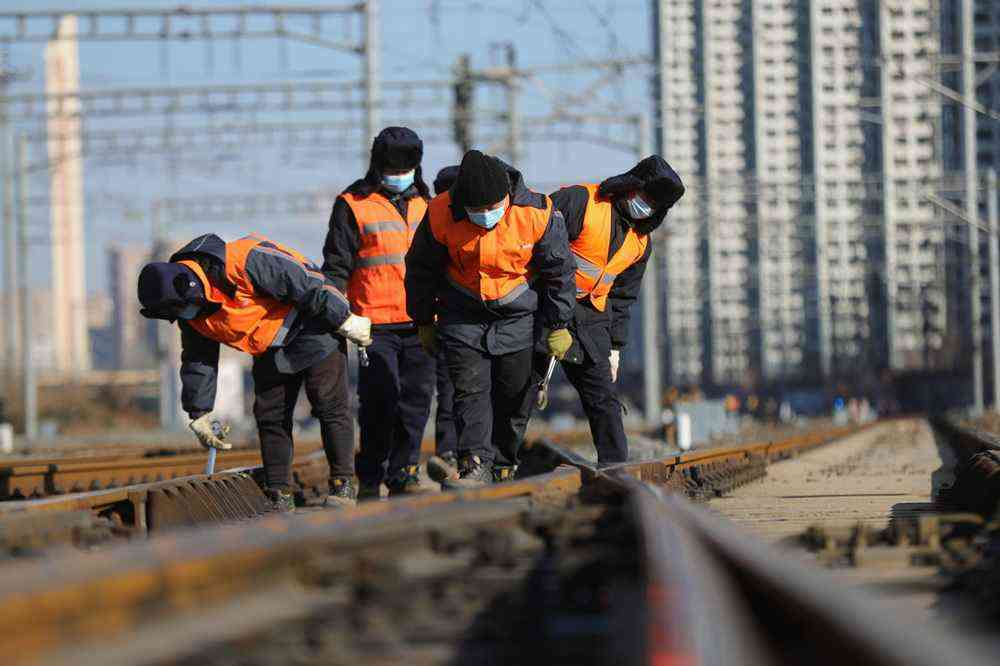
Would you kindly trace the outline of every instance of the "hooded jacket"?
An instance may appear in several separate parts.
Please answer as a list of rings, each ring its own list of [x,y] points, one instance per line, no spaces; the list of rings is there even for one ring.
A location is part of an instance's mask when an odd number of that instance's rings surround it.
[[[530,347],[533,342],[536,310],[544,328],[564,328],[571,322],[575,298],[574,263],[568,247],[562,215],[552,207],[543,233],[533,244],[528,266],[532,279],[532,288],[521,291],[511,300],[493,305],[464,293],[445,278],[450,260],[449,249],[434,236],[428,214],[420,224],[406,258],[407,271],[406,278],[407,308],[415,323],[422,325],[437,322],[440,335],[491,354],[507,354]],[[510,182],[510,205],[545,210],[549,207],[548,198],[527,188],[520,173],[505,164]],[[453,188],[435,198],[437,203],[450,199],[450,224],[470,224],[461,196]]]
[[[278,371],[285,373],[296,373],[320,361],[336,350],[342,341],[330,334],[341,326],[350,314],[349,305],[345,296],[324,278],[317,268],[277,249],[275,245],[263,238],[259,243],[250,248],[240,266],[250,288],[267,301],[281,305],[283,324],[279,339],[271,345]],[[193,419],[212,410],[215,399],[220,342],[197,332],[190,322],[179,320],[182,347],[180,376],[182,383],[182,407]],[[217,235],[207,234],[193,240],[169,258],[170,262],[193,261],[210,282],[205,291],[215,290],[231,298],[237,298],[238,288],[226,275],[227,244]]]
[[[662,224],[669,209],[683,196],[684,188],[680,178],[672,168],[659,156],[651,156],[641,161],[626,173],[610,177],[600,182],[597,195],[614,199],[608,258],[613,257],[621,247],[631,228],[641,235],[649,235]],[[631,307],[638,298],[647,263],[652,252],[653,243],[648,243],[641,258],[616,277],[608,298],[608,306],[603,314],[587,303],[578,303],[575,314],[575,328],[582,345],[589,355],[603,354],[605,350],[597,350],[584,329],[591,325],[610,326],[611,349],[622,349],[627,347]],[[569,243],[577,240],[582,232],[590,194],[584,185],[575,185],[560,189],[551,195],[554,207],[562,213],[565,221]],[[629,220],[623,201],[623,196],[641,189],[657,201],[657,209],[649,219],[637,221]]]

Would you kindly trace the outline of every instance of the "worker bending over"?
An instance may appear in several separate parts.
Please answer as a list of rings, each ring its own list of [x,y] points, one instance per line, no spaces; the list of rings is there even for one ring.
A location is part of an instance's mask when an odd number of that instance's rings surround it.
[[[564,372],[578,392],[588,419],[599,463],[624,462],[628,456],[628,446],[623,426],[621,407],[616,397],[613,385],[617,380],[621,350],[627,345],[631,308],[638,296],[643,275],[652,250],[650,235],[663,222],[668,210],[683,196],[684,188],[678,174],[660,157],[654,155],[643,160],[626,173],[609,178],[600,183],[569,186],[551,194],[553,204],[563,215],[576,267],[576,303],[572,326],[573,335],[577,343],[562,362]],[[535,361],[536,378],[546,370],[547,358],[543,357]]]
[[[423,143],[414,131],[403,127],[388,127],[374,139],[368,173],[348,187],[335,201],[324,248],[324,273],[349,296],[352,312],[372,319],[373,341],[367,352],[369,363],[360,367],[358,379],[360,442],[357,470],[360,482],[360,499],[379,498],[381,483],[386,482],[390,495],[407,494],[430,490],[421,486],[418,469],[421,442],[430,411],[434,387],[434,359],[421,346],[415,326],[406,309],[404,257],[427,208],[428,189],[422,178]]]
[[[493,464],[498,452],[514,464],[530,412],[532,351],[537,310],[550,352],[560,358],[572,344],[568,329],[573,309],[573,266],[562,218],[547,196],[527,189],[519,172],[495,158],[474,150],[465,153],[453,187],[433,199],[407,256],[406,290],[408,311],[417,324],[422,342],[433,353],[440,344],[454,388],[454,406],[460,479],[444,481],[446,486],[463,487],[493,482]],[[538,281],[534,289],[528,284],[533,278]]]
[[[219,435],[222,427],[213,415],[220,343],[252,355],[255,401],[253,410],[259,433],[267,495],[277,511],[294,510],[291,480],[293,410],[302,384],[321,428],[322,441],[330,467],[330,504],[354,504],[353,423],[349,410],[345,340],[331,336],[333,332],[360,345],[371,344],[369,319],[351,314],[346,297],[298,252],[256,235],[227,243],[214,234],[205,234],[188,243],[165,262],[153,262],[143,267],[138,280],[138,296],[144,317],[178,322],[181,332],[181,358],[182,406],[191,418],[190,428],[205,448],[231,448]]]

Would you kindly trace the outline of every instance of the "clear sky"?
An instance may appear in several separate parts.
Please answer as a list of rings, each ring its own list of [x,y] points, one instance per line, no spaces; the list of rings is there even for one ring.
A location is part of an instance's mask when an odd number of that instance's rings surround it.
[[[650,52],[649,0],[523,0],[488,2],[452,0],[382,0],[381,32],[384,80],[448,78],[459,54],[470,53],[474,68],[500,64],[499,43],[514,42],[521,66],[646,55]],[[87,159],[85,171],[88,291],[103,290],[107,281],[104,256],[108,243],[149,240],[151,202],[164,197],[290,192],[321,189],[335,191],[363,173],[366,164],[356,155],[299,146],[255,145],[252,141],[238,150],[179,156],[180,166],[172,170],[162,157],[140,155],[110,164]],[[231,42],[115,43],[80,42],[82,89],[295,81],[354,80],[362,71],[359,57],[302,44],[248,39],[239,45]],[[561,140],[525,144],[519,167],[537,189],[549,191],[561,184],[599,178],[628,169],[635,155],[589,142]],[[255,219],[240,223],[209,223],[196,220],[173,232],[190,237],[212,230],[230,238],[255,230],[292,245],[319,259],[327,213],[309,218]],[[221,114],[203,116],[86,119],[84,129],[94,131],[117,127],[139,127],[154,133],[172,122],[176,125],[359,119],[354,111]],[[647,69],[634,68],[600,87],[609,103],[598,111],[630,113],[649,110]],[[0,0],[2,11],[55,8],[106,9],[177,6],[177,2],[150,0]],[[30,259],[34,281],[40,286],[48,282],[48,210],[40,206],[31,210],[30,221],[35,248]],[[12,66],[32,69],[32,80],[12,86],[11,94],[42,89],[42,44],[14,46],[9,53]],[[437,169],[458,159],[454,143],[427,141],[424,166],[430,181]],[[595,75],[552,74],[545,78],[546,89],[580,91]],[[526,88],[522,105],[525,116],[545,113],[551,108],[537,88]],[[412,108],[413,118],[447,117],[450,93],[433,108]],[[42,174],[29,182],[33,198],[47,193],[47,180]],[[501,109],[500,91],[485,93],[476,104]],[[193,7],[239,4],[233,0],[183,3]],[[326,27],[332,37],[343,35],[336,19]],[[406,121],[408,113],[387,113],[392,121]],[[576,103],[556,95],[567,110],[576,110]],[[40,130],[40,123],[21,123],[17,129]],[[31,161],[45,159],[40,150]]]

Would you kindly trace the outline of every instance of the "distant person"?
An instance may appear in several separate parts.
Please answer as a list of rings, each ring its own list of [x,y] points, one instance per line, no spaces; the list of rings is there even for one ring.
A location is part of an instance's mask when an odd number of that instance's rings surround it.
[[[329,505],[349,505],[355,503],[353,420],[350,415],[345,338],[365,347],[371,343],[369,319],[351,314],[346,297],[302,254],[255,234],[229,243],[210,233],[192,240],[165,262],[153,262],[143,267],[138,280],[138,296],[144,317],[178,323],[181,333],[182,406],[191,418],[190,428],[205,448],[230,449],[220,435],[225,429],[213,414],[220,343],[252,355],[255,401],[253,410],[259,433],[267,495],[277,511],[292,511],[291,468],[293,454],[292,417],[302,384],[318,421],[330,471]]]
[[[405,257],[418,226],[426,213],[429,191],[422,177],[423,143],[416,133],[406,127],[389,127],[381,131],[373,143],[367,175],[351,184],[335,201],[325,244],[323,271],[333,284],[346,292],[353,312],[372,320],[373,341],[367,352],[370,364],[359,369],[360,447],[357,463],[361,499],[379,498],[383,481],[391,495],[410,494],[432,490],[421,483],[418,473],[422,437],[429,416],[434,387],[434,359],[421,346],[415,325],[406,310],[405,278]]]
[[[447,487],[471,487],[492,483],[494,462],[500,453],[514,465],[530,412],[532,358],[536,319],[543,328],[548,351],[560,359],[570,347],[569,325],[573,306],[573,267],[562,218],[547,196],[528,190],[520,173],[496,158],[472,149],[464,155],[455,183],[432,200],[407,256],[407,308],[418,327],[422,343],[433,354],[442,349],[454,388],[454,406],[460,479],[444,480]]]
[[[562,188],[551,195],[555,209],[562,213],[575,263],[575,306],[571,331],[577,344],[562,362],[563,371],[578,392],[588,419],[599,463],[624,462],[628,456],[628,446],[622,419],[622,410],[614,389],[618,376],[621,352],[627,345],[631,309],[639,294],[643,276],[654,246],[650,236],[663,222],[669,210],[683,195],[684,187],[679,176],[661,157],[655,155],[644,159],[626,173],[608,178],[598,184],[582,184]],[[536,380],[546,370],[547,356],[535,359]]]

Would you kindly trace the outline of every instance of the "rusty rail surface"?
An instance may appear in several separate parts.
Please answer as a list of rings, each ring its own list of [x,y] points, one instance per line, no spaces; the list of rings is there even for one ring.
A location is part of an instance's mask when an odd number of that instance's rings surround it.
[[[130,454],[124,455],[15,460],[0,460],[0,501],[34,499],[70,493],[89,492],[168,480],[202,473],[205,467],[206,454],[202,451],[172,455],[151,456]],[[254,448],[218,452],[217,466],[220,470],[258,466],[261,462],[259,450]],[[319,446],[300,446],[297,454],[304,455],[317,451]]]
[[[578,460],[543,474],[476,490],[363,504],[355,510],[266,517],[251,524],[185,530],[92,553],[63,552],[43,561],[17,561],[0,570],[0,631],[10,663],[101,664],[231,663],[236,656],[249,663],[325,663],[424,663],[679,664],[690,666],[725,664],[978,664],[948,638],[911,631],[783,556],[738,534],[664,485],[640,480],[652,462],[600,469]],[[675,459],[655,474],[661,480],[683,472]],[[537,454],[572,457],[551,447]]]

